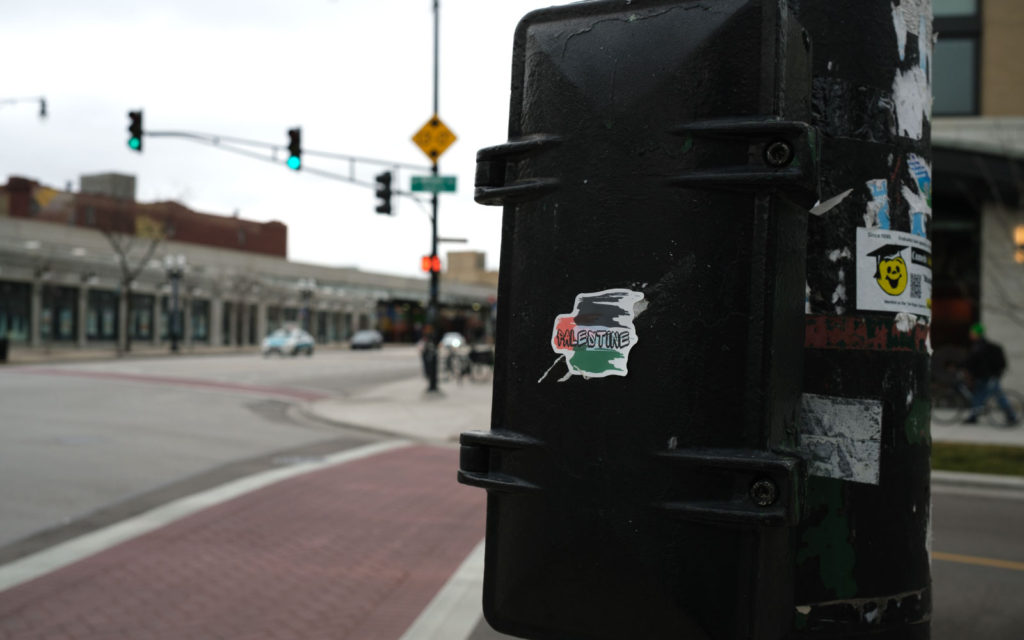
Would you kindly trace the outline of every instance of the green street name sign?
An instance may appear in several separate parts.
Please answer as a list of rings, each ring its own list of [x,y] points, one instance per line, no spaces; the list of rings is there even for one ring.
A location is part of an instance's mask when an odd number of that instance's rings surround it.
[[[452,192],[456,191],[456,176],[437,176],[430,175],[426,176],[411,176],[411,192],[423,191],[436,193],[439,192]]]

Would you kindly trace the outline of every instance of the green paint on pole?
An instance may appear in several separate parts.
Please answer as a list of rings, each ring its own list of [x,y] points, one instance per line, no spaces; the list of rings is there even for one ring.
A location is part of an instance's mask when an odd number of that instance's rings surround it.
[[[931,444],[930,419],[930,402],[919,398],[913,401],[910,412],[905,423],[905,431],[908,442],[913,445],[920,444]]]
[[[809,481],[807,498],[809,515],[801,532],[797,556],[798,566],[817,560],[822,585],[834,592],[836,598],[848,598],[857,595],[857,585],[853,575],[856,558],[850,539],[850,525],[844,509],[843,492],[843,480],[811,477]]]

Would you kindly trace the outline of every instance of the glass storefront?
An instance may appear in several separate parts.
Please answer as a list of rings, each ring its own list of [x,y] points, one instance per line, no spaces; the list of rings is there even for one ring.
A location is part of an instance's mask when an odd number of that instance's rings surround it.
[[[191,301],[191,317],[192,339],[197,342],[209,342],[209,336],[210,301],[206,300],[194,300]]]
[[[77,339],[78,290],[74,288],[44,285],[42,289],[42,302],[40,322],[40,335],[43,341],[73,341]]]
[[[155,298],[153,295],[140,294],[132,294],[130,298],[129,323],[129,331],[132,339],[137,340],[151,340],[153,337],[153,313]]]
[[[90,340],[107,340],[114,341],[117,337],[118,313],[118,294],[112,291],[98,290],[89,290],[88,297],[86,319],[86,337]]]
[[[0,336],[7,337],[10,341],[24,343],[30,340],[30,304],[31,286],[26,283],[0,282]]]

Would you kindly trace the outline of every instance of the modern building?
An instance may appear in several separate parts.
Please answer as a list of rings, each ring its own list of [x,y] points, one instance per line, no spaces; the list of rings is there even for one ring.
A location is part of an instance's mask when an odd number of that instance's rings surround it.
[[[17,346],[39,347],[56,346],[81,348],[164,344],[170,340],[173,319],[177,318],[174,334],[185,349],[233,345],[255,345],[273,328],[289,323],[305,326],[320,343],[341,343],[358,329],[380,328],[390,340],[415,340],[422,325],[429,291],[426,279],[393,276],[289,261],[286,256],[287,227],[279,222],[262,223],[196,212],[174,202],[135,203],[133,177],[107,174],[82,177],[83,193],[52,189],[28,179],[13,177],[0,190],[0,334]],[[442,329],[485,334],[495,286],[442,280],[440,296]]]
[[[1018,61],[1024,57],[1024,4],[1018,0],[933,0],[935,43],[933,61],[933,220],[932,231],[934,268],[932,340],[937,368],[962,356],[967,345],[967,328],[975,321],[986,325],[991,338],[1003,344],[1011,361],[1005,384],[1016,389],[1024,389],[1024,162],[1024,84]]]

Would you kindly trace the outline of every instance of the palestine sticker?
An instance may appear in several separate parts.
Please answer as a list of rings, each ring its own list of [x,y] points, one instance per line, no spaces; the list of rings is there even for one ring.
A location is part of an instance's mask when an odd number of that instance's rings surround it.
[[[550,344],[556,353],[563,356],[571,374],[587,377],[627,376],[628,352],[638,341],[634,325],[634,305],[643,299],[643,293],[625,289],[610,289],[593,293],[581,293],[576,296],[573,313],[558,315],[555,320]]]

